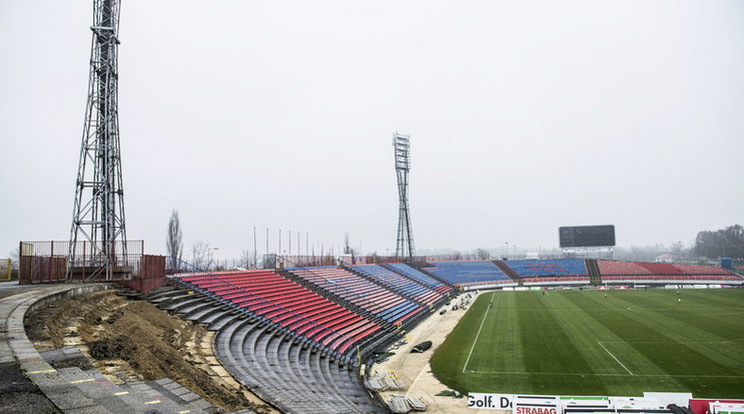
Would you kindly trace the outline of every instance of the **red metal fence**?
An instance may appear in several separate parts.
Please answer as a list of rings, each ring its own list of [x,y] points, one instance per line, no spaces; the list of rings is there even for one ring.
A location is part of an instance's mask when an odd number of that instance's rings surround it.
[[[137,290],[146,294],[163,284],[165,280],[165,268],[166,256],[142,255],[140,261],[139,272],[129,280],[124,280],[120,282],[124,285]]]
[[[165,256],[144,255],[144,241],[128,241],[126,247],[126,256],[122,245],[118,244],[113,250],[117,253],[114,258],[116,270],[112,272],[112,279],[108,280],[98,276],[103,274],[95,272],[103,266],[103,260],[95,254],[102,249],[94,247],[90,242],[78,242],[75,246],[73,260],[69,260],[71,252],[69,241],[37,241],[35,242],[21,242],[19,249],[19,283],[24,284],[49,283],[63,282],[67,280],[69,266],[72,265],[71,277],[69,281],[83,282],[110,281],[132,281],[132,287],[141,290],[145,289],[149,290],[160,285],[165,277]]]

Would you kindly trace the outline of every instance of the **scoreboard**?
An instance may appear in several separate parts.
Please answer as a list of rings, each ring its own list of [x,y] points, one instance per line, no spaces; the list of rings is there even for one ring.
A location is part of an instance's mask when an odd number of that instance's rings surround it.
[[[580,247],[602,247],[615,246],[615,229],[614,225],[598,225],[594,226],[581,226],[559,227],[559,239],[561,248]]]

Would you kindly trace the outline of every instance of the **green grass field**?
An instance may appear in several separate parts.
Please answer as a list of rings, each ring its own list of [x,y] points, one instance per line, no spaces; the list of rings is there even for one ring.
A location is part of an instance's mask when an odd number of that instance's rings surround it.
[[[605,300],[603,291],[549,291],[544,295],[538,291],[514,292],[488,292],[481,295],[432,358],[431,365],[434,373],[444,384],[463,393],[476,392],[574,395],[641,396],[643,391],[670,392],[692,392],[694,396],[724,398],[744,397],[744,289],[720,289],[716,290],[681,290],[679,297],[675,290],[611,291]]]

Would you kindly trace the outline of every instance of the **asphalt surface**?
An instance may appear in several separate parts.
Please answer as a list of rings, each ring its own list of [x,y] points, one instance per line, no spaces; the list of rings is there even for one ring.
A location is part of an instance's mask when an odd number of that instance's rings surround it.
[[[36,385],[31,382],[21,371],[17,363],[0,364],[0,412],[5,413],[31,414],[42,413],[61,413],[39,389]]]
[[[38,387],[25,376],[17,362],[0,363],[0,413],[34,414],[39,413],[61,413],[44,394],[40,391]],[[16,282],[1,282],[0,287],[0,301],[11,296],[38,288],[38,286],[21,286]],[[0,315],[0,317],[6,317],[9,315]],[[1,335],[7,332],[0,332]]]

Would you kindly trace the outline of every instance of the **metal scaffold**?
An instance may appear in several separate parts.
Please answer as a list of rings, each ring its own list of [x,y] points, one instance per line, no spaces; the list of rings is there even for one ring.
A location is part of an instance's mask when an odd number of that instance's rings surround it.
[[[399,212],[398,227],[396,247],[396,257],[411,260],[415,252],[409,206],[408,191],[410,164],[410,136],[400,134],[396,132],[393,135],[393,143],[395,158],[395,167],[397,179],[399,198]]]
[[[127,271],[127,242],[125,226],[118,118],[118,32],[120,4],[118,0],[95,0],[91,50],[88,95],[77,179],[66,277],[68,281],[79,278],[79,273],[89,280],[112,280],[113,274]]]

